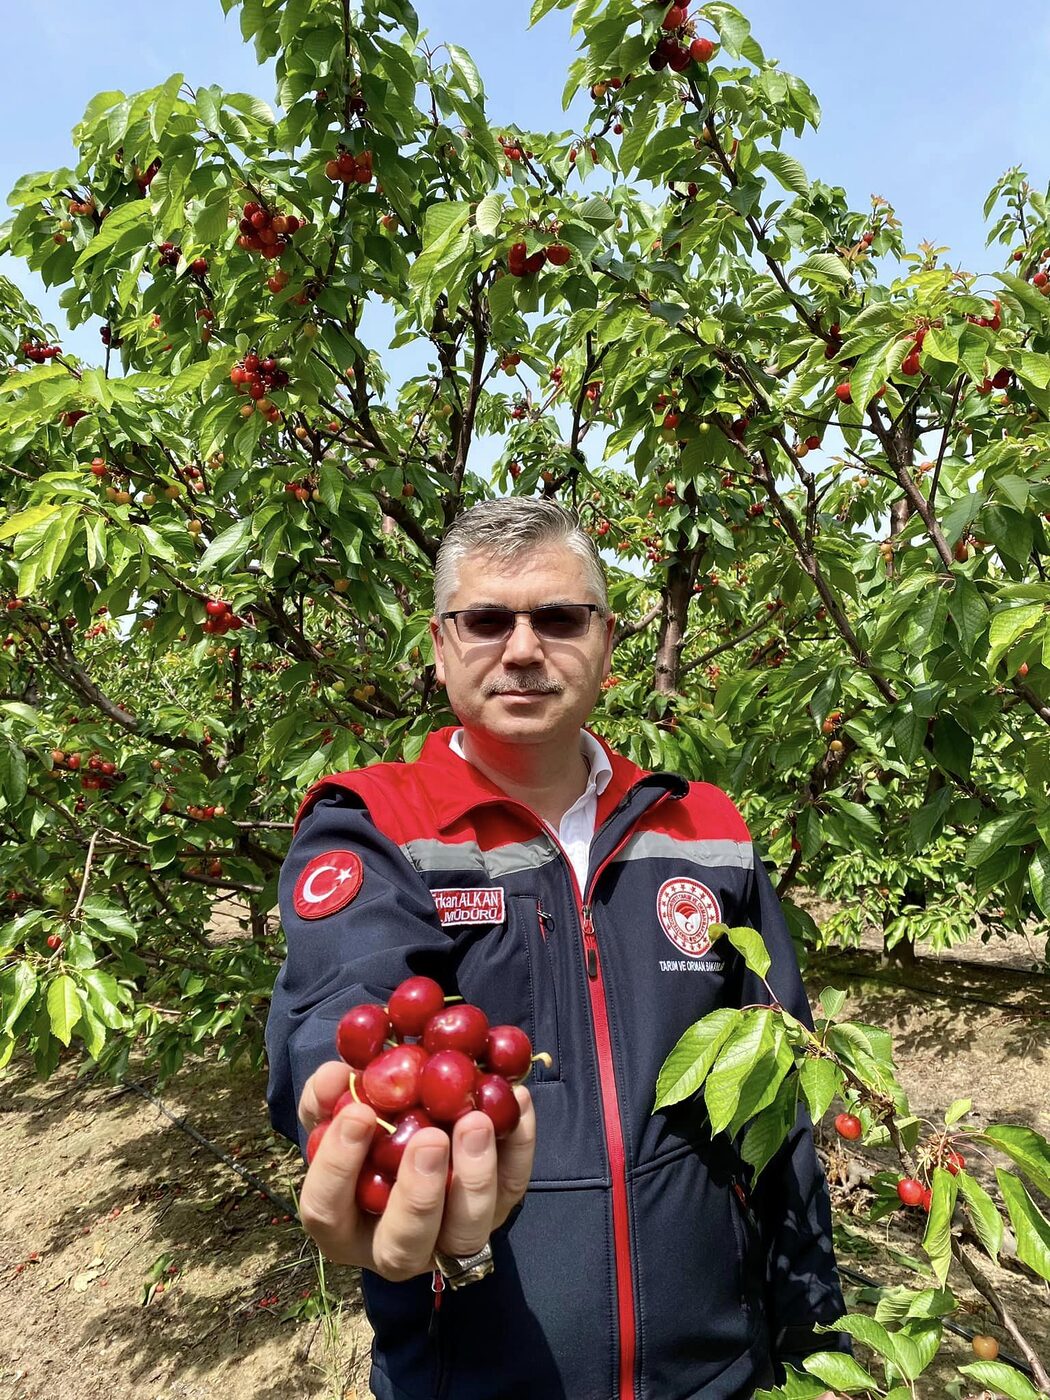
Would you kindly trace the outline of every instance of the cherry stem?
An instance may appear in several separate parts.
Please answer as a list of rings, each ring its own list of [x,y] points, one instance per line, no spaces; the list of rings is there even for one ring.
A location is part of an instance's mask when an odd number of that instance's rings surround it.
[[[356,1078],[355,1073],[351,1072],[349,1083],[349,1089],[354,1101],[362,1106],[371,1107],[371,1105],[367,1104],[360,1098],[356,1089]],[[392,1134],[396,1131],[395,1127],[377,1114],[377,1123]]]

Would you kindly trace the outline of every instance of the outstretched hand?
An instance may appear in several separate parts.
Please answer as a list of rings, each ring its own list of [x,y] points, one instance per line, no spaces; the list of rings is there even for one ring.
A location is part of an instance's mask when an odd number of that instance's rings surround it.
[[[475,1110],[455,1123],[451,1138],[439,1128],[422,1128],[409,1139],[386,1209],[380,1218],[360,1211],[355,1200],[356,1185],[377,1129],[375,1111],[359,1103],[343,1107],[325,1134],[308,1169],[300,1197],[300,1217],[307,1233],[331,1262],[365,1267],[391,1281],[402,1281],[434,1269],[434,1249],[459,1257],[477,1254],[524,1196],[530,1179],[535,1149],[536,1118],[528,1090],[520,1084],[514,1091],[521,1110],[520,1123],[497,1144],[491,1119]],[[332,1114],[336,1102],[347,1088],[347,1066],[339,1060],[323,1064],[306,1083],[299,1104],[299,1118],[308,1131]]]

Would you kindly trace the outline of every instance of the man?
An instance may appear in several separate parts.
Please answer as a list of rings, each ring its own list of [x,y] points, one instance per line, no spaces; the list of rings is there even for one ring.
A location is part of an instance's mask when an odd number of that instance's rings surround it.
[[[426,974],[484,1009],[492,1022],[519,1024],[552,1060],[518,1089],[521,1125],[497,1146],[488,1118],[475,1111],[456,1122],[450,1150],[440,1129],[422,1129],[410,1140],[386,1212],[378,1221],[357,1212],[353,1190],[372,1137],[375,1115],[362,1105],[344,1108],[324,1137],[301,1190],[302,1223],[329,1260],[361,1266],[366,1308],[375,1333],[371,1384],[379,1400],[740,1400],[771,1381],[780,1362],[849,1341],[811,1328],[845,1312],[832,1258],[829,1202],[804,1108],[790,1138],[750,1192],[749,1171],[724,1133],[713,1137],[699,1102],[651,1113],[659,1066],[688,1025],[718,1007],[769,1001],[733,951],[704,937],[712,921],[758,927],[773,958],[768,980],[783,1005],[812,1025],[791,943],[773,890],[736,808],[718,788],[636,768],[582,727],[610,670],[614,631],[600,555],[570,516],[551,501],[514,499],[480,503],[453,524],[438,553],[432,633],[437,676],[461,725],[431,733],[416,763],[378,765],[317,783],[304,803],[280,885],[289,956],[278,978],[267,1033],[273,1125],[300,1144],[347,1086],[347,1066],[333,1060],[336,1023],[353,1003],[385,1000],[405,975]]]

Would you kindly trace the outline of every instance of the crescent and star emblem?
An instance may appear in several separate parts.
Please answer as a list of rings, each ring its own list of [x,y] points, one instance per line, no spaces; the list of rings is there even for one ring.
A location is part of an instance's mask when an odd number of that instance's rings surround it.
[[[345,907],[357,895],[363,880],[363,865],[357,853],[345,851],[331,851],[310,860],[302,872],[296,884],[293,901],[296,912],[303,918],[312,919],[325,917]]]

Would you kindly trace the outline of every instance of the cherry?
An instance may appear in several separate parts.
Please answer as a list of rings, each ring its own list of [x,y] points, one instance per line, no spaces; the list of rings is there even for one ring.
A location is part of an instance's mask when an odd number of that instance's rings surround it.
[[[399,1113],[416,1105],[420,1099],[421,1073],[428,1062],[426,1050],[416,1044],[405,1044],[382,1051],[365,1067],[362,1081],[365,1092],[373,1106],[381,1113]]]
[[[695,38],[690,45],[690,54],[693,60],[699,63],[707,63],[714,54],[716,47],[715,43],[707,38]]]
[[[390,1020],[383,1007],[366,1003],[350,1009],[340,1020],[336,1035],[336,1044],[339,1055],[349,1064],[362,1070],[377,1056],[390,1033]]]
[[[500,1025],[489,1028],[483,1058],[489,1070],[509,1080],[520,1080],[527,1074],[531,1063],[532,1047],[528,1036],[520,1028],[510,1025]]]
[[[440,1122],[453,1122],[474,1107],[475,1064],[468,1055],[457,1049],[441,1049],[429,1057],[420,1076],[420,1096],[424,1107],[431,1116]]]
[[[392,1181],[378,1171],[369,1169],[367,1164],[359,1176],[356,1188],[355,1197],[358,1208],[367,1214],[382,1215],[387,1205],[393,1185]]]
[[[835,392],[836,396],[841,403],[848,404],[852,404],[852,396],[851,385],[848,381],[836,386]]]
[[[996,1359],[999,1353],[999,1345],[997,1340],[991,1336],[978,1334],[973,1337],[971,1343],[974,1353],[981,1359],[991,1361]]]
[[[306,1157],[308,1165],[312,1162],[323,1137],[331,1124],[331,1120],[325,1119],[318,1123],[311,1131],[308,1137],[306,1149]]]
[[[511,1086],[501,1074],[489,1074],[478,1077],[475,1087],[475,1100],[478,1108],[493,1121],[496,1139],[501,1139],[511,1132],[517,1125],[520,1119],[520,1108]]]
[[[485,1052],[489,1030],[489,1023],[483,1012],[475,1006],[464,1003],[445,1008],[430,1018],[423,1029],[423,1045],[429,1054],[445,1050],[454,1050],[479,1059]]]
[[[434,1120],[424,1109],[417,1107],[407,1111],[396,1118],[393,1134],[378,1124],[375,1138],[367,1161],[378,1171],[389,1177],[396,1177],[408,1141],[421,1128],[435,1126]]]
[[[932,1206],[932,1190],[928,1187],[924,1189],[921,1202],[922,1207],[927,1214],[929,1214]]]
[[[862,1135],[863,1129],[861,1120],[855,1116],[847,1113],[841,1113],[834,1119],[834,1126],[837,1133],[845,1139],[853,1141],[858,1140]]]
[[[812,435],[805,440],[806,447],[810,450],[814,450],[819,449],[822,443],[822,439],[816,435]]]
[[[387,1005],[387,1012],[393,1029],[401,1037],[417,1037],[422,1035],[427,1022],[444,1008],[445,1001],[444,992],[440,985],[430,977],[416,976],[407,979],[400,984],[391,996]]]
[[[571,255],[571,250],[568,246],[561,244],[554,244],[546,247],[546,258],[552,265],[560,267],[565,265],[570,261]]]
[[[905,1205],[916,1206],[920,1204],[923,1198],[924,1187],[921,1182],[913,1178],[902,1178],[897,1185],[897,1193],[899,1198]]]
[[[953,1150],[948,1153],[944,1166],[952,1175],[956,1175],[961,1170],[965,1168],[966,1160],[959,1152]]]
[[[680,420],[680,415],[675,412],[668,412],[663,419],[663,427],[667,429],[674,429],[678,427]]]
[[[901,370],[904,375],[911,377],[917,376],[921,371],[921,362],[918,350],[913,350],[903,361],[901,365]]]
[[[229,610],[229,606],[226,602],[216,599],[209,599],[205,604],[205,611],[210,617],[217,618],[223,617]]]
[[[668,31],[674,31],[681,28],[686,18],[686,11],[685,7],[675,5],[668,9],[662,21],[662,27]]]

